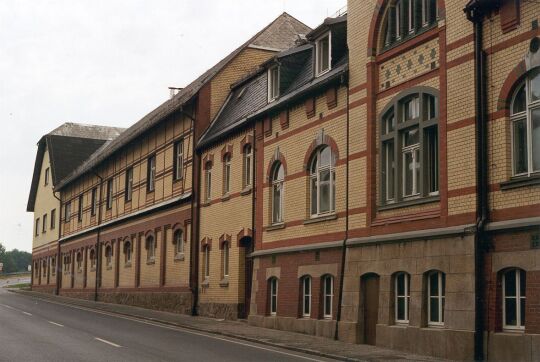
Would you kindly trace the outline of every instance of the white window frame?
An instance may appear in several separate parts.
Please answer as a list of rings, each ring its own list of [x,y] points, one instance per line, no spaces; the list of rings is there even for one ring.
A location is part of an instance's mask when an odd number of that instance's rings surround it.
[[[526,272],[521,270],[522,269],[514,268],[508,270],[503,273],[502,278],[502,301],[503,299],[502,307],[503,329],[513,331],[522,331],[526,328],[522,320],[521,322],[521,300],[525,299],[526,302],[526,295],[524,296],[521,295],[520,285],[521,279],[521,273],[525,274],[526,279]],[[516,299],[516,326],[506,324],[506,299]],[[507,273],[515,270],[516,280],[516,296],[507,297],[505,292],[506,281],[506,277]]]
[[[207,165],[205,169],[205,201],[208,202],[211,200],[212,194],[211,196],[212,186],[212,165]]]
[[[275,101],[280,95],[280,67],[277,65],[268,68],[268,103]]]
[[[309,200],[310,204],[310,211],[311,219],[325,215],[330,215],[335,213],[335,168],[333,164],[333,159],[334,155],[329,145],[322,146],[315,152],[310,165],[310,180],[309,184],[310,190],[310,196]],[[330,175],[329,207],[329,211],[321,212],[320,208],[321,202],[321,178],[320,176],[322,171],[329,171]],[[321,153],[327,146],[330,151],[330,165],[321,167],[320,165]],[[313,185],[312,180],[316,180],[317,189],[316,192],[316,213],[313,213],[312,201],[313,189]],[[316,163],[315,172],[313,172],[313,163]]]
[[[311,316],[312,294],[312,281],[310,276],[306,276],[302,278],[302,316],[305,318],[310,318]],[[308,304],[308,308],[306,310],[306,300],[308,301],[307,306]],[[306,290],[306,286],[307,288],[307,293]]]
[[[278,293],[278,280],[276,277],[272,277],[269,282],[270,283],[269,288],[269,313],[272,317],[277,315]]]
[[[433,326],[444,326],[444,310],[445,290],[442,289],[443,283],[443,279],[445,279],[445,274],[439,271],[433,271],[428,274],[427,289],[427,302],[428,306],[427,310],[428,316],[427,314],[428,325]],[[431,321],[431,299],[437,299],[439,313],[438,317],[438,321]],[[437,295],[431,295],[430,278],[435,275],[436,275],[438,282],[438,286]]]
[[[253,148],[251,144],[246,144],[243,149],[244,156],[244,167],[243,174],[244,178],[243,182],[244,184],[244,188],[246,188],[251,187],[252,183],[253,161]]]
[[[420,139],[419,142],[410,146],[403,146],[401,151],[402,155],[402,194],[404,199],[412,198],[420,195],[419,184],[418,176],[416,170],[417,168],[421,168],[421,160],[417,160],[417,154],[421,159],[420,150]],[[412,158],[412,184],[413,188],[411,194],[406,194],[406,186],[405,177],[407,172],[406,163],[406,157],[409,153]],[[405,134],[406,133],[402,133],[402,139],[404,138]],[[404,143],[402,140],[402,145]],[[420,130],[417,131],[420,132]]]
[[[332,275],[327,275],[323,277],[323,317],[326,319],[332,319],[333,313],[334,283],[334,279]],[[330,290],[327,289],[327,280],[330,280]],[[327,307],[329,307],[329,313],[327,313]]]
[[[409,0],[408,3],[408,11],[407,9],[408,17],[408,33],[410,34],[414,34],[415,32],[415,11],[414,6],[415,0]]]
[[[174,178],[175,180],[179,180],[183,178],[184,155],[184,140],[182,139],[175,143],[175,166],[176,166]]]
[[[398,0],[396,3],[395,8],[395,35],[396,41],[400,41],[402,39],[401,18],[402,9],[403,5],[403,1],[402,0]]]
[[[179,229],[175,230],[173,235],[173,239],[175,242],[175,255],[178,256],[184,254],[184,247],[183,238],[184,238],[183,234],[183,230]]]
[[[515,177],[529,177],[535,174],[540,174],[540,170],[533,170],[533,155],[532,114],[533,110],[540,110],[540,100],[532,102],[531,80],[535,77],[540,75],[540,70],[538,70],[531,75],[527,77],[524,81],[520,83],[513,95],[510,107],[511,117],[511,155],[512,175]],[[516,172],[514,138],[514,123],[525,120],[527,136],[527,172],[518,174]],[[514,104],[516,97],[523,85],[524,84],[525,88],[526,106],[525,111],[515,114],[512,113]],[[540,145],[537,146],[540,150]]]
[[[230,246],[228,242],[223,243],[222,256],[222,270],[223,276],[224,278],[229,277],[229,268],[230,258],[229,260],[230,252]]]
[[[223,177],[223,193],[224,195],[228,195],[230,193],[231,189],[231,157],[230,153],[228,153],[224,155],[223,164],[224,164]]]
[[[410,316],[409,317],[410,291],[409,289],[410,285],[410,275],[405,272],[400,272],[395,275],[394,279],[394,301],[395,305],[394,309],[395,315],[395,320],[396,324],[408,324]],[[405,319],[398,319],[398,299],[403,297],[404,301],[404,309]],[[399,276],[404,275],[403,281],[404,279],[404,295],[399,295],[398,292],[399,288],[398,287]]]
[[[321,76],[329,72],[332,68],[332,35],[330,31],[318,37],[315,43],[316,45],[316,69],[316,77]],[[321,65],[321,49],[320,44],[323,39],[328,38],[328,69],[320,69]]]
[[[275,165],[273,170],[272,177],[272,208],[271,212],[272,220],[272,224],[280,224],[284,222],[284,217],[283,213],[284,205],[284,178],[279,178],[279,172],[282,168],[284,177],[284,171],[283,165],[280,163]],[[279,187],[280,192],[279,199],[279,205],[276,205],[275,200],[276,200],[275,195],[276,191]],[[276,208],[278,208],[279,214],[279,219],[276,219],[275,214],[276,216]]]

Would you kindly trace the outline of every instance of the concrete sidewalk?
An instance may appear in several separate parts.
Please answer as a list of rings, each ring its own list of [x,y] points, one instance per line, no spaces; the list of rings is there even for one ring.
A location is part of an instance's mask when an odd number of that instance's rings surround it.
[[[132,317],[203,332],[221,335],[283,348],[299,352],[346,361],[394,361],[398,360],[411,361],[432,361],[437,359],[430,357],[415,355],[403,352],[366,345],[351,344],[319,337],[295,333],[250,326],[244,321],[228,321],[202,317],[196,317],[147,309],[125,305],[96,302],[23,290],[10,290],[29,297],[77,306]]]

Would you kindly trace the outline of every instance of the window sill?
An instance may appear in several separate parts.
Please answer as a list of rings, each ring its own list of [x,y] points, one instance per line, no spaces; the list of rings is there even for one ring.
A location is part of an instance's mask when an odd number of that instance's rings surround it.
[[[95,269],[97,268],[94,267],[90,268],[90,270],[91,272],[95,272],[97,270]]]
[[[283,221],[282,223],[278,223],[270,225],[266,227],[265,226],[265,231],[271,231],[284,229],[286,225],[285,224]]]
[[[147,260],[146,264],[148,265],[152,265],[155,264],[155,260],[153,259],[151,260]]]
[[[184,253],[178,253],[180,254],[176,254],[174,258],[175,261],[184,261],[185,259]]]
[[[426,204],[431,203],[440,202],[440,195],[435,196],[421,197],[416,199],[401,201],[400,202],[383,205],[378,207],[378,211],[383,211],[396,209],[401,208]]]
[[[224,202],[225,202],[231,199],[231,197],[229,193],[226,194],[221,197],[221,201]]]
[[[202,283],[201,282],[201,286],[205,288],[209,287],[209,281],[208,279],[204,279]]]
[[[316,216],[304,221],[303,224],[306,225],[322,222],[334,220],[338,219],[337,218],[337,214],[333,213],[334,214],[320,216]]]
[[[183,181],[183,177],[179,177],[181,178],[177,178],[173,180],[173,184],[176,183]]]
[[[252,191],[252,186],[247,186],[240,192],[240,196],[241,194],[242,196],[250,194]]]
[[[229,281],[227,276],[225,279],[224,277],[224,279],[220,281],[219,286],[222,287],[228,287],[229,285]]]
[[[127,268],[131,268],[132,265],[131,262],[129,262],[125,264],[124,267]]]
[[[501,182],[500,185],[501,190],[504,191],[518,188],[531,186],[540,185],[540,175],[534,175],[532,176],[526,176],[516,177],[509,180],[510,181]]]
[[[207,200],[201,203],[201,207],[207,207],[211,205],[211,200]]]
[[[112,266],[108,266],[107,265],[106,270],[112,270],[113,269]]]

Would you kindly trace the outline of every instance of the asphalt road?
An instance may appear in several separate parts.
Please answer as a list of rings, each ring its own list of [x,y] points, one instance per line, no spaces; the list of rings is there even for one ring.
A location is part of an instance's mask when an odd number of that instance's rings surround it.
[[[239,340],[212,335],[106,313],[41,300],[0,289],[0,361],[170,361],[330,361],[326,359]]]

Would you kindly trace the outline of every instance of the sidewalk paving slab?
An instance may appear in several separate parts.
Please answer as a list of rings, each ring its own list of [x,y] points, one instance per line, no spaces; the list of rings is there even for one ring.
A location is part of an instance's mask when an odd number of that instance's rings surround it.
[[[148,309],[126,305],[91,301],[24,290],[9,290],[17,293],[39,299],[76,306],[155,322],[207,333],[215,334],[277,347],[308,354],[345,361],[445,361],[431,357],[412,354],[406,352],[360,344],[352,344],[320,337],[298,333],[284,331],[251,326],[244,320],[234,321],[201,317],[197,317]]]

